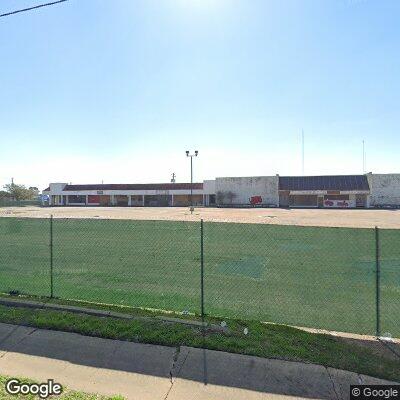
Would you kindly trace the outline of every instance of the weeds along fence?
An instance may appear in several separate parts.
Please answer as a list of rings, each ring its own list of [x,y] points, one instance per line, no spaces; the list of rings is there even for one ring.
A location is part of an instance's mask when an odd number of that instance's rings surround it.
[[[305,227],[258,224],[199,222],[76,219],[35,219],[6,217],[0,219],[0,292],[17,293],[161,309],[244,319],[250,319],[332,330],[400,337],[400,230]]]

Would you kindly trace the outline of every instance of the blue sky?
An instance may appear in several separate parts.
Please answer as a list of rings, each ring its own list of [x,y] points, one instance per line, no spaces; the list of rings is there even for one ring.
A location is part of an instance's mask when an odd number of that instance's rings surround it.
[[[366,142],[368,172],[400,172],[399,152],[400,142],[400,2],[396,0],[138,0],[71,0],[59,5],[0,19],[0,186],[14,177],[16,182],[43,187],[51,181],[80,183],[105,182],[166,182],[175,171],[179,182],[190,179],[185,149],[200,150],[195,163],[195,180],[224,176],[233,176],[301,174],[301,129],[305,132],[305,174],[362,173],[362,139]],[[43,0],[1,0],[0,13],[37,4]]]

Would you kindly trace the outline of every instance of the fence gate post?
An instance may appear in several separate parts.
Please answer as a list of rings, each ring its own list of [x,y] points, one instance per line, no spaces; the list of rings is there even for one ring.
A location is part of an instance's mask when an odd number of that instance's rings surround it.
[[[204,234],[203,223],[203,219],[201,219],[200,229],[201,237],[201,249],[201,253],[200,257],[201,261],[201,316],[203,323],[204,321]]]
[[[379,337],[381,336],[380,315],[380,248],[379,231],[378,227],[375,227],[375,239],[376,247],[375,251],[376,263],[376,336]]]
[[[53,215],[51,215],[50,218],[50,296],[52,299],[54,294],[53,291]]]

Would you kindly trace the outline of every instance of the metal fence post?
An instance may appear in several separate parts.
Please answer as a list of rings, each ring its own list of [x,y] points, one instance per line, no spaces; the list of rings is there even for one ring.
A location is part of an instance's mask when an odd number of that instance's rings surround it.
[[[381,333],[380,320],[380,248],[379,231],[378,227],[375,227],[375,241],[376,247],[375,251],[376,263],[376,337],[380,337]]]
[[[201,313],[202,321],[204,321],[204,234],[203,223],[203,219],[201,219],[200,229],[201,237],[201,253],[200,257],[201,261]]]
[[[53,253],[53,215],[51,215],[50,218],[50,290],[50,297],[53,298]]]

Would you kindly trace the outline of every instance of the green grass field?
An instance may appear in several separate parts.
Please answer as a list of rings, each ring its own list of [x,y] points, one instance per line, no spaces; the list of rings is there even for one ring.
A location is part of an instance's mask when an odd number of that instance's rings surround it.
[[[375,334],[376,317],[375,231],[370,229],[328,228],[222,223],[204,223],[205,299],[205,310],[208,314],[235,318],[252,319],[334,330]],[[55,219],[53,223],[53,262],[54,296],[64,298],[198,313],[200,309],[200,224],[195,222]],[[13,290],[34,295],[50,295],[50,223],[49,219],[0,218],[0,291],[8,292]],[[381,248],[381,331],[400,338],[400,230],[380,230]]]

